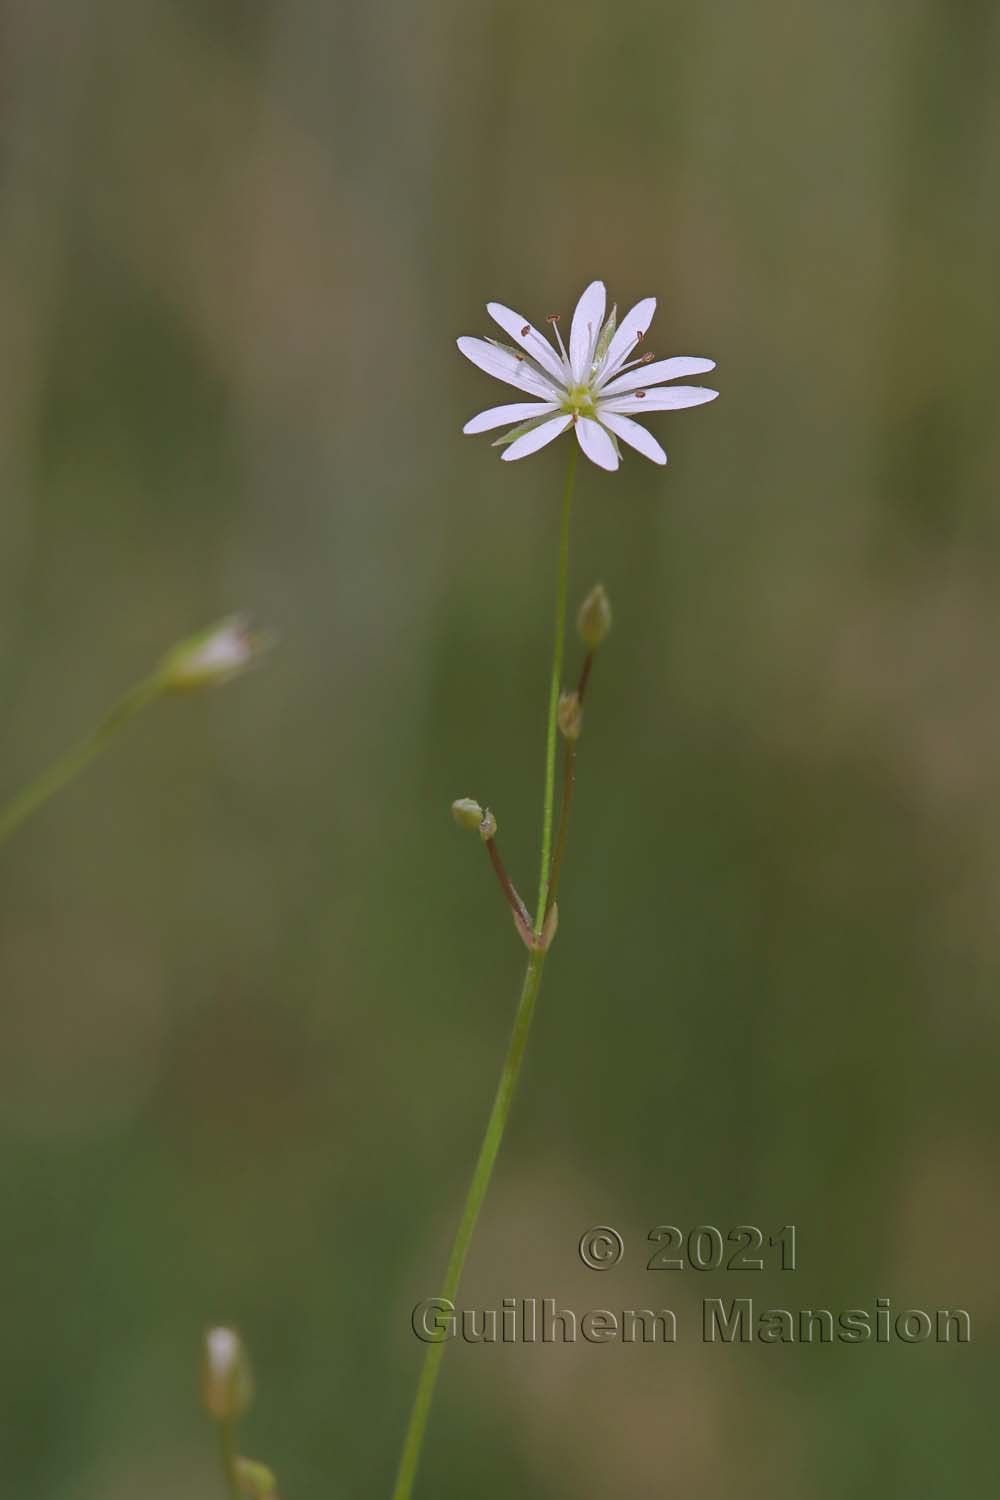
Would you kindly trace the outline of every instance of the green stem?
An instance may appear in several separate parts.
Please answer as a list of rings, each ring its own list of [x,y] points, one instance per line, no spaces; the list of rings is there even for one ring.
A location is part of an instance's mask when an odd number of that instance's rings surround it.
[[[453,1305],[470,1243],[492,1173],[508,1119],[539,990],[545,957],[545,950],[533,949],[529,956],[513,1029],[499,1084],[449,1260],[441,1294],[442,1301]],[[393,1500],[410,1500],[445,1343],[441,1341],[428,1344],[419,1379],[393,1493]]]
[[[222,1467],[230,1500],[242,1500],[236,1465],[235,1435],[233,1424],[227,1421],[220,1421],[218,1426]]]
[[[551,869],[551,858],[556,758],[558,739],[557,717],[563,667],[565,632],[571,502],[577,455],[577,443],[572,441],[564,488],[557,575],[555,626],[547,733],[539,893],[535,921],[535,936],[540,935],[546,917]]]
[[[529,955],[512,1032],[497,1091],[451,1252],[440,1300],[454,1303],[472,1236],[490,1181],[507,1124],[538,997],[547,950],[536,947]],[[556,752],[558,743],[557,714],[564,650],[571,503],[578,445],[573,440],[564,486],[557,574],[555,627],[547,730],[540,889],[534,929],[536,937],[541,933],[546,911],[552,836]],[[445,1345],[442,1339],[427,1346],[407,1429],[392,1500],[410,1500]]]
[[[94,760],[137,713],[161,694],[163,687],[162,679],[157,675],[140,683],[121,699],[104,720],[89,736],[44,772],[10,801],[0,812],[0,844],[6,841],[27,818],[72,781]]]

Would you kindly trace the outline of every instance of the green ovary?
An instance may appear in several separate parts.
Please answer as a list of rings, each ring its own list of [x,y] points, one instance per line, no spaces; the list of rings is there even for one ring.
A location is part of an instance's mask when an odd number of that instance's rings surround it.
[[[596,416],[596,408],[590,387],[581,385],[570,389],[563,401],[562,408],[565,412],[579,416],[592,417]]]

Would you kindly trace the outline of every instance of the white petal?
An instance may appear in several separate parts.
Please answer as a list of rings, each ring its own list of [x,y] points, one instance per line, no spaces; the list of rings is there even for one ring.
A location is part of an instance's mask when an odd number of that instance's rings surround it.
[[[645,298],[630,310],[619,326],[610,344],[604,366],[605,378],[612,376],[619,365],[624,362],[635,345],[638,337],[646,333],[652,321],[656,307],[656,298]]]
[[[694,386],[677,386],[650,390],[642,394],[624,394],[613,397],[607,401],[602,397],[598,405],[598,413],[602,418],[605,411],[616,413],[633,413],[645,411],[659,411],[697,406],[715,399],[719,393],[712,389]]]
[[[619,459],[613,443],[608,434],[598,422],[591,418],[581,417],[576,424],[577,437],[581,448],[587,457],[601,468],[612,472],[618,469]]]
[[[595,348],[604,320],[606,305],[606,291],[602,281],[594,281],[586,289],[578,301],[571,324],[569,352],[574,379],[580,384],[588,378]]]
[[[610,431],[637,451],[658,464],[666,464],[667,455],[657,440],[644,428],[627,417],[611,413],[606,409],[601,409],[600,420]]]
[[[551,398],[553,394],[553,384],[528,365],[527,361],[496,347],[484,339],[462,335],[457,341],[458,348],[471,362],[491,376],[545,399]]]
[[[525,434],[503,449],[501,456],[503,460],[508,461],[519,459],[540,449],[555,439],[569,426],[572,419],[569,415],[560,415]]]
[[[487,310],[496,323],[522,348],[544,368],[560,386],[566,386],[566,371],[561,358],[541,332],[516,312],[499,303],[491,302],[487,304]]]
[[[601,396],[611,395],[660,384],[664,381],[706,373],[715,368],[715,362],[709,359],[693,357],[673,357],[637,367],[611,381],[602,388]]]
[[[557,410],[557,404],[553,402],[531,402],[503,405],[485,410],[468,421],[463,428],[463,433],[469,434],[481,433],[511,423],[518,423]]]

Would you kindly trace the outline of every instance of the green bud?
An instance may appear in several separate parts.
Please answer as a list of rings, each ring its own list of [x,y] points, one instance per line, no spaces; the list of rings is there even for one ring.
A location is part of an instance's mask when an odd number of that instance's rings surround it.
[[[207,1332],[204,1339],[202,1365],[202,1399],[206,1412],[217,1422],[232,1423],[239,1419],[249,1407],[253,1393],[253,1381],[248,1358],[239,1335],[232,1328],[216,1327]]]
[[[459,826],[469,831],[479,831],[484,817],[484,811],[478,802],[470,798],[462,798],[453,802],[451,808],[454,819]]]
[[[580,606],[577,617],[577,626],[580,637],[590,650],[596,649],[603,641],[611,629],[612,616],[609,598],[603,585],[598,583],[588,594]]]
[[[160,665],[160,677],[164,687],[171,692],[191,692],[220,685],[247,670],[270,643],[269,639],[251,631],[246,619],[241,616],[232,616],[193,637],[184,640],[167,653]]]
[[[559,700],[557,714],[559,730],[567,740],[574,741],[579,738],[582,727],[582,706],[578,692],[562,692]]]
[[[607,353],[617,325],[617,306],[613,305],[597,341],[595,349],[593,364],[595,368],[599,368]]]
[[[241,1457],[236,1460],[236,1474],[241,1493],[249,1500],[278,1500],[276,1477],[265,1465]]]

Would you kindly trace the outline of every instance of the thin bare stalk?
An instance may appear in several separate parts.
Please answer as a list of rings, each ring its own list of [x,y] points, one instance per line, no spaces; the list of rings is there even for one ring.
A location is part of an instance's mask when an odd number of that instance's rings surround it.
[[[533,924],[531,916],[523,900],[508,876],[494,838],[485,840],[486,847],[501,888],[510,907],[519,933],[529,948],[533,945]]]
[[[11,800],[0,812],[0,845],[4,842],[36,811],[58,792],[70,784],[111,742],[136,715],[164,691],[164,682],[159,674],[140,683],[125,696],[89,736],[46,770]]]

